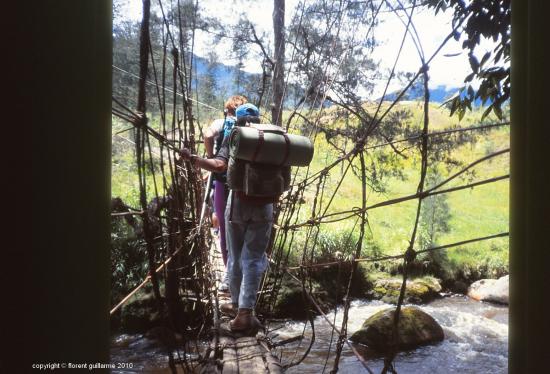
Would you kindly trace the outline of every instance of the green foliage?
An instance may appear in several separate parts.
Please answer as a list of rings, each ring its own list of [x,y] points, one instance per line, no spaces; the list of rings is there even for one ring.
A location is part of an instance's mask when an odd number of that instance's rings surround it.
[[[451,278],[458,280],[463,280],[468,283],[482,279],[489,278],[495,279],[508,274],[508,263],[506,259],[497,257],[485,257],[474,261],[469,261],[463,262],[453,259],[451,265],[452,273]]]
[[[125,20],[113,25],[113,67],[112,80],[113,96],[130,108],[136,108],[137,88],[137,80],[132,74],[138,76],[139,72],[139,52],[137,47],[139,38],[139,23]]]
[[[347,290],[352,265],[351,260],[356,249],[358,238],[358,233],[350,230],[344,230],[340,232],[320,232],[317,238],[317,244],[314,262],[319,263],[338,261],[342,262],[336,266],[332,266],[325,268],[317,268],[311,271],[312,278],[321,285],[323,289],[327,291],[329,299],[340,303]],[[350,290],[351,297],[364,297],[370,286],[367,280],[366,271],[364,267],[357,264],[356,270]]]
[[[479,98],[483,104],[489,103],[482,117],[485,118],[492,110],[499,119],[504,118],[503,107],[510,97],[510,76],[511,8],[511,0],[493,1],[475,0],[468,2],[461,0],[428,0],[427,5],[435,9],[436,15],[439,11],[453,8],[453,27],[464,21],[463,26],[454,33],[454,38],[458,41],[462,35],[465,39],[461,47],[468,51],[469,61],[472,72],[463,80],[465,84],[460,90],[459,94],[449,100],[451,117],[456,112],[460,120],[464,117],[466,110],[472,110],[472,104]],[[479,61],[474,52],[482,38],[492,39],[497,44],[494,50],[486,52]],[[471,84],[474,79],[480,80],[480,87],[475,91]]]
[[[375,258],[383,256],[383,246],[378,242],[372,239],[367,239],[366,243],[363,247],[363,249],[362,256],[371,257],[371,258]]]
[[[450,231],[449,221],[451,217],[450,208],[448,202],[448,197],[444,194],[429,196],[422,201],[418,238],[421,250],[432,247],[437,246],[437,240],[442,233],[446,233]],[[433,169],[428,172],[426,179],[427,188],[430,188],[444,181],[438,171]]]
[[[358,239],[358,232],[354,232],[350,230],[344,230],[338,233],[321,231],[318,236],[316,245],[317,252],[316,256],[316,261],[321,258],[349,259],[354,253]]]
[[[210,105],[218,105],[222,107],[219,102],[219,96],[217,95],[218,87],[215,74],[215,69],[218,64],[218,56],[215,51],[211,51],[208,55],[208,63],[206,72],[204,76],[199,81],[199,99],[203,102]]]
[[[213,49],[207,57],[207,68],[205,72],[197,72],[197,57],[191,53],[185,52],[191,50],[194,29],[205,30],[218,30],[220,26],[216,20],[204,15],[197,3],[191,0],[184,0],[168,4],[164,3],[161,11],[160,3],[152,2],[150,22],[151,54],[152,60],[149,64],[148,84],[146,85],[147,109],[149,117],[158,116],[160,112],[159,98],[168,105],[165,112],[171,112],[173,90],[175,85],[178,94],[185,90],[180,79],[182,75],[181,67],[193,67],[192,76],[193,91],[190,96],[209,105],[219,108],[221,114],[223,107],[223,102],[227,95],[224,88],[218,86],[213,70],[218,66],[217,56]],[[131,21],[123,17],[121,11],[124,0],[114,0],[113,5],[114,16],[113,23],[113,97],[132,110],[136,108],[139,68],[140,22]],[[169,24],[178,26],[171,28],[170,37],[166,33],[163,12]],[[195,110],[195,118],[201,121],[205,107]],[[179,61],[180,70],[174,71],[173,65],[169,61],[176,60],[176,54]],[[163,83],[167,90],[158,89],[155,85],[155,76],[159,85]],[[167,54],[167,61],[163,61],[162,55]],[[174,72],[178,76],[174,83]],[[173,42],[179,48],[173,49]],[[167,50],[163,47],[167,41]],[[176,99],[181,102],[181,95]],[[205,113],[207,118],[210,113]]]
[[[451,228],[449,224],[451,213],[447,195],[442,194],[426,197],[422,202],[421,212],[418,235],[419,249],[425,249],[437,246],[439,237],[443,234],[449,232]],[[447,279],[450,274],[450,263],[446,252],[442,250],[437,250],[424,253],[419,256],[419,260],[425,262],[427,272],[435,275],[443,279]],[[442,182],[442,178],[437,170],[431,169],[428,173],[426,180],[427,187],[430,188]]]
[[[131,290],[143,281],[148,272],[147,259],[144,242],[141,238],[138,238],[132,228],[121,218],[113,218],[111,225],[111,304],[114,305]]]

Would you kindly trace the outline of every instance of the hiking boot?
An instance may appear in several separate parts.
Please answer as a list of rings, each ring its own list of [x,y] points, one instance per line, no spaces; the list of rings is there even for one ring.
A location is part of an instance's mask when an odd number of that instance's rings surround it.
[[[232,332],[239,332],[248,335],[255,336],[259,329],[264,329],[260,322],[253,314],[253,309],[239,308],[237,315],[230,323],[230,328]]]
[[[237,316],[238,312],[238,305],[233,303],[225,303],[220,305],[220,312],[233,318],[235,318]]]

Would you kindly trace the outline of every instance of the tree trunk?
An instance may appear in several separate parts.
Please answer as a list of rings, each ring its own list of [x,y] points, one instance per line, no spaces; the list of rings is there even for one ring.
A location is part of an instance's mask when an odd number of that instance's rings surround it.
[[[284,90],[284,68],[285,46],[284,16],[285,12],[285,0],[274,0],[273,20],[274,34],[274,44],[275,48],[273,82],[272,123],[281,126],[282,124],[282,114]]]

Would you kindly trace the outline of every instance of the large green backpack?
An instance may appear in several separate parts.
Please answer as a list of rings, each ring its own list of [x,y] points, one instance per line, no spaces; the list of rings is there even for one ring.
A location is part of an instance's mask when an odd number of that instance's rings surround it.
[[[235,126],[230,134],[229,142],[230,156],[228,164],[227,181],[230,188],[235,191],[242,191],[248,196],[259,196],[263,197],[280,195],[290,188],[291,166],[308,166],[313,156],[313,145],[307,137],[289,134],[281,127],[269,124],[251,124],[247,126]]]

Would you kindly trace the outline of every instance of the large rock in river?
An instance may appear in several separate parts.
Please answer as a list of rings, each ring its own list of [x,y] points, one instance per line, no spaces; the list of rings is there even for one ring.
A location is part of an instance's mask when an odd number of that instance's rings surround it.
[[[426,276],[425,277],[412,279],[408,279],[406,285],[406,289],[404,297],[404,303],[409,304],[419,304],[426,303],[440,296],[439,293],[442,289],[440,282],[437,278]],[[402,284],[402,278],[389,278],[381,277],[373,281],[373,286],[370,292],[370,296],[375,299],[379,299],[387,303],[393,304],[397,304]]]
[[[135,298],[122,307],[121,318],[121,331],[127,333],[144,333],[152,328],[162,324],[162,320],[157,308],[157,303],[152,293],[147,293]]]
[[[468,296],[479,301],[485,301],[505,304],[509,304],[509,276],[507,275],[498,279],[483,279],[471,284],[468,290]]]
[[[411,306],[401,307],[400,317],[398,327],[398,350],[412,349],[422,345],[438,342],[444,339],[444,335],[442,327],[429,315],[417,307]],[[365,321],[361,329],[354,333],[350,338],[351,341],[363,344],[375,350],[382,352],[386,351],[391,347],[393,326],[394,322],[395,308],[388,308],[374,314]]]
[[[271,317],[282,318],[290,318],[299,320],[303,320],[307,318],[308,314],[307,308],[315,314],[316,310],[313,306],[308,305],[308,301],[303,294],[302,285],[293,279],[288,277],[283,277],[276,299],[270,311],[268,303],[263,303],[257,307],[257,312]],[[328,302],[330,301],[327,296],[327,292],[322,289],[317,282],[312,281],[312,292],[318,302],[321,309],[326,312],[332,305]]]

